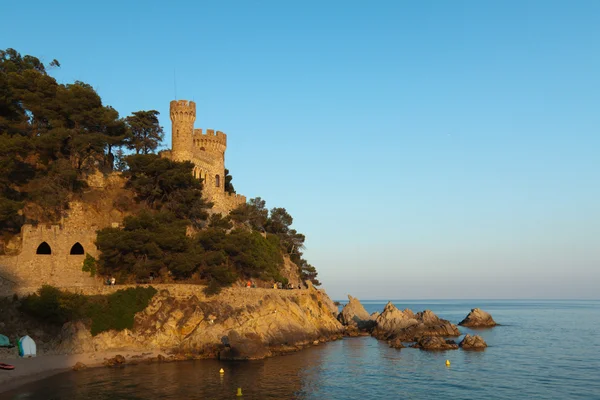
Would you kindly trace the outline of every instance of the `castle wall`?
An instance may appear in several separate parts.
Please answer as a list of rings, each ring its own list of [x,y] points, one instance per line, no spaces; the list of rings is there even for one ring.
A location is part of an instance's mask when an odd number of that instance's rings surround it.
[[[15,292],[34,291],[44,284],[56,286],[86,286],[99,284],[96,279],[90,277],[89,273],[81,271],[86,252],[95,257],[99,256],[94,242],[96,238],[96,228],[65,228],[58,225],[39,225],[35,227],[31,225],[24,225],[21,232],[22,242],[21,251],[18,255],[6,256],[0,256],[0,296],[7,296]],[[36,254],[38,246],[44,242],[49,245],[52,254]],[[71,249],[77,242],[82,246],[84,254],[71,255]]]
[[[47,284],[59,287],[101,285],[101,281],[82,271],[83,262],[87,253],[98,259],[99,253],[95,244],[97,230],[110,226],[120,226],[124,215],[113,207],[113,196],[116,189],[122,188],[124,181],[120,174],[107,175],[97,174],[88,178],[90,193],[95,200],[91,203],[73,202],[69,203],[68,214],[59,225],[40,224],[36,226],[28,224],[23,226],[20,233],[5,247],[6,255],[0,255],[0,296],[9,296],[15,293],[24,293],[35,292],[40,286]],[[50,248],[51,254],[36,254],[39,246],[45,242]],[[72,248],[77,242],[81,245],[83,254],[70,254]]]

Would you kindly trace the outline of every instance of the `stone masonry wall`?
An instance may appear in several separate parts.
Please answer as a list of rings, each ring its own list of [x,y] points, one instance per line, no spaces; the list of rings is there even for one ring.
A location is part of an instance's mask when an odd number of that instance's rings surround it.
[[[86,253],[97,258],[98,252],[95,242],[98,230],[110,226],[119,226],[123,219],[123,214],[113,208],[112,199],[101,194],[123,186],[124,181],[119,174],[104,176],[98,174],[87,178],[91,191],[95,190],[97,200],[94,205],[80,202],[71,202],[66,216],[60,224],[52,225],[40,224],[36,226],[27,224],[22,227],[21,233],[5,246],[6,255],[0,255],[0,296],[9,296],[15,293],[19,294],[35,292],[40,286],[47,284],[60,287],[69,286],[90,286],[101,285],[100,279],[90,277],[89,273],[81,271]],[[50,247],[50,254],[38,254],[38,247],[44,242]],[[81,245],[83,254],[70,254],[75,244]]]

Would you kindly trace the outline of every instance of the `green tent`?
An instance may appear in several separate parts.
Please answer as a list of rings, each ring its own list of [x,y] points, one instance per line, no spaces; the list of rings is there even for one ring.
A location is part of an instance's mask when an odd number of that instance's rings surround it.
[[[7,336],[0,334],[0,347],[12,347],[9,340]]]

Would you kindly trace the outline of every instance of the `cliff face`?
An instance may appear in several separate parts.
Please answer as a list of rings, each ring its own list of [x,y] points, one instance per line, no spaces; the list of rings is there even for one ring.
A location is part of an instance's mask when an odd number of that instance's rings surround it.
[[[220,357],[224,359],[251,359],[262,358],[283,352],[293,351],[314,343],[340,338],[344,329],[328,306],[332,300],[322,291],[313,289],[303,290],[285,290],[242,288],[230,288],[215,296],[206,298],[202,293],[201,287],[190,285],[171,285],[170,289],[161,287],[147,308],[136,315],[134,329],[117,332],[105,332],[93,337],[82,322],[69,323],[64,326],[56,349],[61,353],[75,353],[116,350],[129,350],[133,351],[158,350],[193,357]]]

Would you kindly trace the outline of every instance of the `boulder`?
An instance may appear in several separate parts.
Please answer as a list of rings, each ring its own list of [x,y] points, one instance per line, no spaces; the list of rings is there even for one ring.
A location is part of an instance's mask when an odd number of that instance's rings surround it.
[[[414,341],[423,336],[459,336],[460,333],[455,325],[446,320],[438,318],[432,311],[428,310],[415,314],[409,309],[401,311],[390,302],[385,307],[383,311],[376,319],[376,326],[373,331],[372,335],[381,340],[389,340],[398,339],[401,341]]]
[[[419,348],[423,350],[433,351],[444,350],[456,350],[459,346],[452,340],[447,340],[441,337],[431,336],[423,336],[414,345],[410,346],[414,348]]]
[[[462,341],[458,345],[465,350],[481,350],[486,348],[487,344],[481,336],[477,335],[472,336],[468,334],[466,334]]]
[[[115,356],[115,357],[103,360],[105,361],[102,363],[106,366],[112,367],[113,366],[118,366],[124,364],[126,360],[124,359],[126,358],[119,354]]]
[[[375,321],[372,320],[370,316],[358,299],[348,295],[349,302],[344,306],[342,310],[338,315],[338,319],[344,326],[350,327],[350,331],[354,328],[364,331],[371,330],[375,325]]]
[[[497,325],[490,314],[478,308],[474,308],[459,324],[459,325],[467,327],[477,328],[482,327],[492,327]]]
[[[226,347],[219,353],[219,359],[224,360],[248,360],[261,359],[271,355],[269,350],[256,333],[249,333],[241,334],[234,330],[221,340]]]
[[[81,362],[77,362],[72,368],[72,370],[77,371],[82,370],[87,368],[87,365]]]
[[[389,346],[393,348],[399,349],[406,348],[400,339],[395,339],[393,340],[388,341]]]

